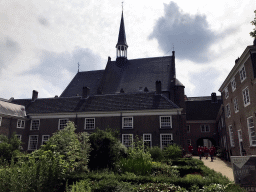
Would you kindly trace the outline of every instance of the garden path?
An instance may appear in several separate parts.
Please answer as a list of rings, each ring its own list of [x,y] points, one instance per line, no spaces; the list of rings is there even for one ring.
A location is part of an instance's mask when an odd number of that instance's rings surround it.
[[[224,161],[217,157],[214,158],[213,162],[211,162],[210,158],[206,159],[205,157],[203,158],[202,159],[202,160],[205,166],[210,167],[208,168],[215,170],[213,171],[219,172],[223,175],[230,179],[232,181],[234,181],[234,177],[231,163],[226,161]],[[200,158],[197,156],[192,157],[198,159]]]

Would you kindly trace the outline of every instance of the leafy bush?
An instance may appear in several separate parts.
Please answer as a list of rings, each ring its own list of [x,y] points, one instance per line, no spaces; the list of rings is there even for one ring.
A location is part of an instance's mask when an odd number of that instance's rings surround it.
[[[156,146],[153,147],[148,149],[150,154],[151,154],[151,159],[152,157],[153,161],[161,161],[165,158],[164,157],[162,150],[161,151],[160,147]]]
[[[172,165],[181,166],[187,166],[185,165],[192,166],[200,166],[204,165],[203,162],[197,159],[186,158],[182,158],[180,159],[172,160],[171,163],[172,161]]]
[[[154,191],[169,192],[175,192],[177,191],[182,192],[182,191],[186,192],[187,190],[178,186],[172,185],[174,184],[160,183],[146,183],[148,184],[139,185],[136,189],[137,192],[150,192]]]
[[[17,137],[15,133],[14,132],[9,140],[8,137],[4,135],[0,135],[0,158],[2,161],[2,162],[6,161],[10,161],[12,157],[15,157],[20,154],[20,148],[21,142]]]
[[[52,151],[45,151],[37,160],[32,156],[26,161],[19,160],[15,165],[13,159],[10,166],[10,167],[4,169],[0,171],[0,176],[1,180],[0,185],[0,191],[20,191],[21,189],[24,191],[36,191],[40,192],[49,191],[56,191],[62,184],[62,182],[65,178],[67,173],[68,163],[62,159],[61,155],[57,153],[53,153]]]
[[[78,182],[77,182],[70,187],[70,189],[71,187],[70,192],[91,192],[91,184],[89,180],[82,180]]]
[[[159,175],[170,177],[179,177],[179,172],[176,168],[166,164],[158,162],[152,162],[152,175],[157,176],[161,176]]]
[[[126,148],[121,143],[115,136],[115,132],[110,131],[109,129],[105,131],[97,129],[96,130],[96,131],[90,135],[89,140],[91,144],[92,150],[90,153],[89,169],[94,170],[108,168],[112,169],[116,167],[116,164],[121,157],[126,154]]]
[[[119,192],[125,192],[132,191],[132,188],[130,183],[120,181],[111,179],[103,179],[101,180],[96,182],[92,182],[92,190],[95,192],[114,192],[112,191]]]
[[[170,145],[165,148],[163,152],[165,158],[168,159],[177,159],[181,157],[182,157],[182,151],[181,147],[176,144],[172,144],[174,145]]]

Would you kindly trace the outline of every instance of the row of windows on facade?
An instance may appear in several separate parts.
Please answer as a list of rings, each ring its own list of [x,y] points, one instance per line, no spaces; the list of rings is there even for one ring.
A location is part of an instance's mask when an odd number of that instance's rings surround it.
[[[207,124],[202,124],[201,126],[200,124],[201,132],[210,132],[210,126]],[[187,133],[190,133],[190,125],[187,125]]]
[[[169,133],[165,133],[167,134],[160,134],[160,145],[162,149],[169,145],[173,144],[173,134]],[[28,146],[28,150],[36,150],[38,145],[38,140],[39,136],[37,135],[30,135],[29,137]],[[127,147],[132,147],[134,136],[133,138],[133,134],[122,134],[122,143]],[[144,145],[148,147],[152,147],[152,134],[150,133],[147,133],[143,134],[143,141]],[[50,136],[48,135],[43,135],[42,138],[42,143],[40,144],[43,144],[49,140]],[[21,135],[17,135],[17,136],[21,141]]]
[[[250,146],[256,146],[256,137],[254,123],[254,119],[251,115],[251,117],[247,118],[248,135],[249,138]],[[230,142],[231,147],[235,147],[234,134],[233,128],[232,125],[230,125],[228,126],[229,130]],[[242,130],[240,130],[242,129],[238,130],[238,141],[240,142],[244,141],[243,140]]]
[[[242,92],[243,98],[244,107],[246,107],[251,104],[250,103],[249,89],[247,86]],[[238,98],[236,96],[233,100],[234,108],[235,113],[239,112]],[[231,117],[230,103],[229,105],[229,102],[226,106],[226,114],[227,118]]]
[[[160,128],[171,128],[172,126],[172,117],[170,116],[160,116],[159,121],[160,119]],[[125,129],[132,129],[133,127],[133,117],[123,117],[122,120],[122,128]],[[84,128],[87,129],[95,129],[95,118],[85,118],[85,124]],[[39,130],[40,124],[40,119],[32,119],[31,122],[30,130]],[[59,119],[59,122],[58,129],[64,129],[64,128],[69,120],[70,119]],[[17,122],[17,128],[25,128],[25,121],[23,120],[18,119]]]
[[[246,73],[245,68],[246,67],[242,66],[239,71],[240,78],[241,84],[246,78]],[[234,76],[231,80],[231,83],[230,81],[232,92],[233,92],[235,91],[237,87],[236,86],[236,81]],[[227,99],[229,97],[228,86],[225,88],[225,98]]]

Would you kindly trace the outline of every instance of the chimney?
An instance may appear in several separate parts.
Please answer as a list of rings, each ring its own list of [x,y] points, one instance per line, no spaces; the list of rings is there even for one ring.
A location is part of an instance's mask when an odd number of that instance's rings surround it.
[[[124,93],[123,87],[122,89],[121,87],[120,93]]]
[[[33,89],[32,96],[32,101],[35,101],[38,97],[38,91],[34,90]]]
[[[211,95],[211,102],[213,103],[217,103],[217,97],[215,92],[214,91]]]
[[[162,90],[161,89],[161,81],[156,81],[156,94],[161,94]]]
[[[83,87],[82,98],[88,98],[90,93],[90,88],[88,87]]]

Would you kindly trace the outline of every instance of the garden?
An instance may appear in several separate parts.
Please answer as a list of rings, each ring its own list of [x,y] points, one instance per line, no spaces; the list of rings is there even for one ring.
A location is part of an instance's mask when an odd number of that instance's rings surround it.
[[[136,138],[131,148],[126,148],[119,140],[119,133],[108,128],[105,131],[97,129],[89,135],[87,132],[77,133],[74,123],[68,122],[66,128],[57,132],[43,145],[37,150],[30,153],[19,152],[21,143],[14,134],[10,139],[4,136],[0,136],[0,191],[49,192],[53,191],[80,192],[114,191],[127,192],[132,191],[140,192],[144,191],[148,192],[159,191],[168,192],[180,191],[205,192],[216,191],[220,192],[225,191],[240,192],[244,190],[222,175],[204,166],[200,160],[189,158],[182,158],[182,150],[177,144],[170,145],[163,150],[158,147],[147,148],[139,138]]]

